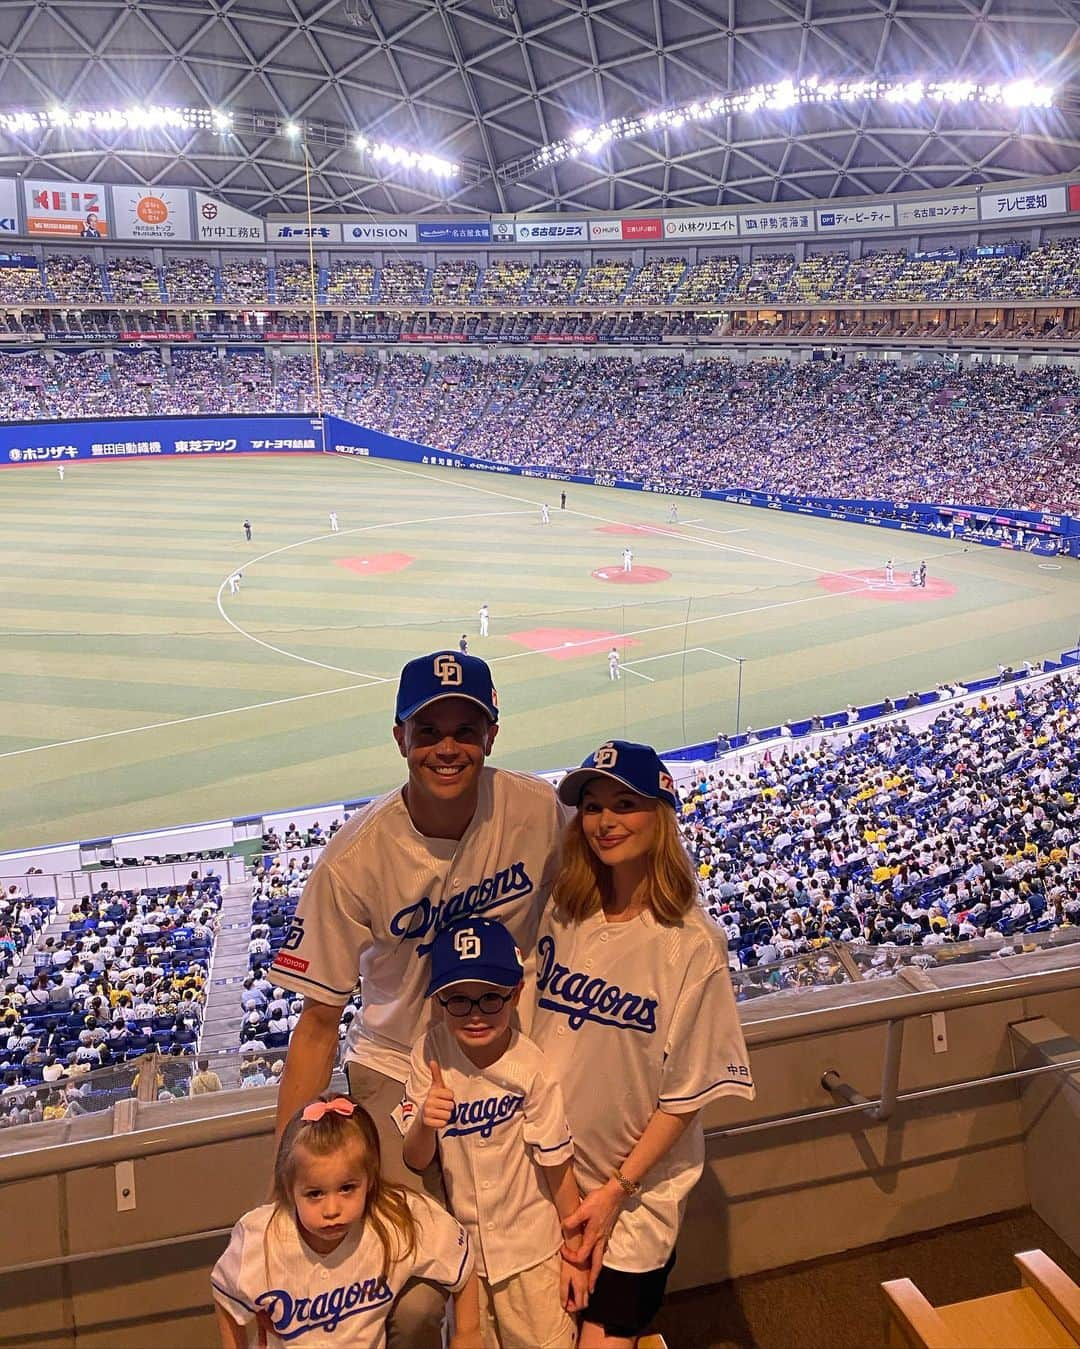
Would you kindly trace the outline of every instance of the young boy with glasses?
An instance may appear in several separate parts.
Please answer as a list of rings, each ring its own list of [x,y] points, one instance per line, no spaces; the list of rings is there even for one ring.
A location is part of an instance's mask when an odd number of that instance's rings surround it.
[[[587,1275],[560,1259],[563,1238],[560,1220],[574,1211],[579,1197],[571,1166],[573,1150],[560,1089],[537,1047],[510,1023],[522,992],[523,958],[507,928],[492,920],[470,919],[440,930],[431,946],[428,996],[436,1003],[429,1028],[413,1047],[405,1095],[398,1110],[406,1165],[422,1171],[439,1153],[451,1211],[471,1236],[481,1279],[481,1322],[486,1349],[573,1349],[577,1330],[570,1313],[581,1310],[587,1298]]]

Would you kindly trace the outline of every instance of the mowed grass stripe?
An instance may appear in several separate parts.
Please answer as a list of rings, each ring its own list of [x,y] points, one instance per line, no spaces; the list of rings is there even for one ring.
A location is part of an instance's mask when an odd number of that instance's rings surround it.
[[[994,667],[1000,651],[1057,650],[1071,642],[1080,609],[1076,570],[1040,574],[1035,559],[827,522],[696,501],[679,505],[714,529],[747,529],[729,538],[693,528],[634,537],[596,532],[604,520],[642,522],[666,530],[668,502],[638,494],[570,487],[570,511],[559,512],[557,484],[307,456],[298,459],[96,466],[59,484],[54,475],[11,474],[0,557],[10,575],[25,576],[28,539],[44,561],[67,549],[36,592],[26,580],[0,609],[0,630],[91,625],[97,634],[7,638],[0,650],[0,708],[9,742],[26,743],[19,706],[37,734],[101,724],[107,731],[336,687],[343,677],[261,647],[225,626],[217,610],[217,586],[236,565],[246,570],[244,591],[221,600],[231,617],[273,644],[334,666],[394,673],[406,658],[469,633],[473,650],[493,657],[506,717],[497,746],[499,762],[544,768],[576,759],[612,732],[647,736],[666,746],[713,733],[733,717],[734,667],[697,656],[660,660],[612,685],[603,653],[562,661],[521,649],[507,634],[541,625],[639,634],[626,659],[703,645],[745,656],[743,721],[758,723],[925,684],[936,670],[952,677]],[[328,800],[388,787],[401,778],[401,761],[388,737],[394,688],[380,686],[23,755],[0,783],[0,846]],[[816,578],[826,570],[880,569],[891,554],[899,576],[922,556],[961,588],[949,604],[902,605],[824,593]],[[624,587],[595,581],[593,569],[618,566],[628,542],[636,564],[666,567],[673,579],[658,586]],[[404,551],[418,560],[403,572],[368,577],[337,565],[339,558]],[[492,637],[483,643],[475,632],[479,602],[492,606]],[[343,533],[325,539],[330,508],[340,515]],[[552,526],[539,525],[538,504],[552,502]],[[479,513],[520,510],[534,502],[525,515],[476,518]],[[250,544],[239,527],[246,515],[256,528]]]

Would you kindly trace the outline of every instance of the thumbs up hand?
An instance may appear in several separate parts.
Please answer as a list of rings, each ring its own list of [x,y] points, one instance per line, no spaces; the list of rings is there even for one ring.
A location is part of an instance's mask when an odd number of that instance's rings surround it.
[[[441,1069],[437,1062],[431,1060],[428,1065],[432,1076],[432,1085],[424,1102],[421,1117],[422,1122],[426,1127],[436,1130],[444,1129],[453,1117],[455,1106],[455,1099],[453,1093],[443,1080]]]

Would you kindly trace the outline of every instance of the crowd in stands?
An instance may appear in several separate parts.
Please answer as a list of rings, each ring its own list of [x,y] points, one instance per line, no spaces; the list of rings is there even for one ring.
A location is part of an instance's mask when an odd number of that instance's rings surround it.
[[[172,303],[212,303],[216,297],[214,270],[205,259],[196,257],[170,258],[166,261],[164,272],[164,285],[167,296]]]
[[[580,306],[619,307],[750,305],[959,305],[1022,301],[1080,299],[1080,237],[1066,236],[1032,246],[1016,242],[961,250],[944,248],[911,253],[897,247],[870,249],[855,259],[845,251],[763,252],[746,259],[733,252],[690,258],[647,252],[638,263],[625,254],[584,264],[572,256],[533,261],[496,257],[485,270],[469,259],[444,259],[431,270],[420,260],[396,258],[377,270],[370,258],[332,258],[328,267],[317,262],[317,301],[322,307],[378,303],[392,307],[426,304],[491,308]],[[216,269],[201,257],[166,257],[162,269],[142,255],[109,254],[103,265],[83,252],[45,252],[43,266],[0,267],[0,305],[38,302],[68,305],[114,303],[141,307],[161,304],[310,305],[310,269],[308,257],[225,259]]]
[[[76,902],[60,935],[44,935],[45,910],[38,901],[19,901],[20,921],[34,929],[32,970],[26,967],[29,956],[6,970],[0,1004],[0,1127],[74,1115],[101,1108],[102,1101],[87,1099],[103,1092],[112,1099],[139,1087],[125,1074],[103,1087],[100,1076],[80,1082],[92,1070],[120,1065],[153,1049],[166,1056],[157,1095],[187,1094],[192,1073],[190,1063],[170,1063],[196,1053],[204,1011],[207,975],[218,924],[220,880],[194,872],[185,887],[134,892],[115,890],[105,881],[92,896]]]
[[[326,301],[328,305],[367,305],[373,301],[375,288],[375,267],[370,261],[338,260],[334,262],[329,271],[325,289]]]
[[[431,363],[413,353],[335,353],[320,366],[324,410],[444,451],[538,467],[661,482],[676,488],[742,488],[826,496],[983,505],[1080,512],[1080,378],[1065,366],[1050,365],[1024,370],[986,363],[953,369],[938,363],[910,364],[871,360],[791,363],[778,357],[741,364],[720,358],[688,362],[676,354],[639,361],[611,355],[587,362],[554,355],[538,363],[511,354],[487,361],[456,354]],[[110,366],[102,353],[0,355],[0,417],[7,420],[103,414],[310,411],[317,406],[310,354],[268,360],[261,351],[229,353],[180,349],[166,368],[157,352],[118,353]]]
[[[943,711],[921,732],[901,720],[841,732],[812,749],[781,739],[753,765],[713,766],[684,791],[683,831],[701,876],[704,905],[727,931],[730,951],[739,967],[767,964],[814,950],[833,940],[929,947],[997,933],[1010,940],[1080,921],[1080,683],[1075,674],[1056,677],[1014,703],[989,701]]]

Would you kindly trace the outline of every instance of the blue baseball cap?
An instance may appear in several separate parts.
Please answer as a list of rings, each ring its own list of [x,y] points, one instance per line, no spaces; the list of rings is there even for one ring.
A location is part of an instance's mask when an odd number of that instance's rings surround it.
[[[489,983],[501,988],[515,988],[524,978],[524,960],[509,931],[500,922],[484,919],[467,919],[440,930],[432,943],[430,955],[431,978],[425,995],[429,997],[446,987],[465,982]]]
[[[605,777],[622,784],[641,796],[662,800],[674,809],[678,809],[674,780],[653,748],[643,744],[619,740],[611,740],[602,745],[585,759],[580,767],[567,773],[558,786],[558,795],[563,804],[579,807],[583,791],[588,781],[598,776]]]
[[[489,666],[481,658],[450,650],[443,650],[411,660],[403,667],[399,680],[395,718],[398,723],[403,722],[431,703],[447,697],[461,697],[479,705],[493,722],[498,722],[497,696]]]

